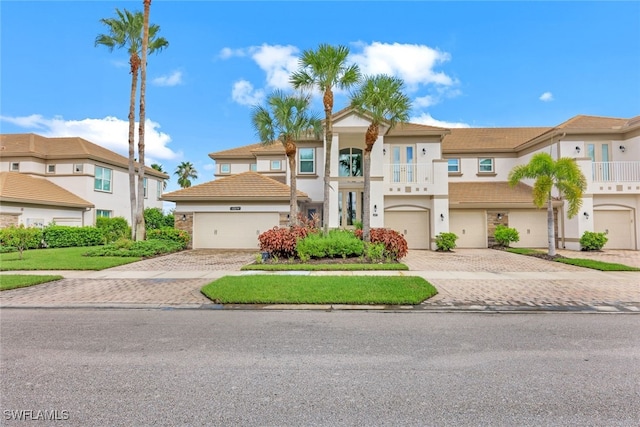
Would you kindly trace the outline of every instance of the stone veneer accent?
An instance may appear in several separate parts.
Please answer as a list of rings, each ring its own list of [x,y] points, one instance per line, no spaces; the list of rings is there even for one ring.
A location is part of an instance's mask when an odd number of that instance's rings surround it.
[[[187,243],[187,248],[192,250],[193,240],[193,219],[194,215],[193,212],[174,212],[174,226],[176,229],[185,231],[189,234],[190,238],[188,245]],[[185,216],[185,221],[182,220],[183,215]]]
[[[19,220],[20,214],[0,214],[0,228],[4,228],[12,226],[18,226],[19,224]]]

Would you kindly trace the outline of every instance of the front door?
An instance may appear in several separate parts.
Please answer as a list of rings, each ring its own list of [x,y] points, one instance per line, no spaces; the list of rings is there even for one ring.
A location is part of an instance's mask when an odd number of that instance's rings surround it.
[[[612,179],[612,175],[610,160],[610,143],[589,143],[587,146],[587,154],[591,159],[593,163],[593,180],[597,182],[609,181]]]
[[[415,146],[411,145],[394,145],[392,148],[392,182],[401,183],[411,183],[415,182],[416,175],[415,166]]]
[[[363,192],[356,190],[341,190],[338,194],[339,215],[341,227],[353,227],[356,221],[362,221]]]

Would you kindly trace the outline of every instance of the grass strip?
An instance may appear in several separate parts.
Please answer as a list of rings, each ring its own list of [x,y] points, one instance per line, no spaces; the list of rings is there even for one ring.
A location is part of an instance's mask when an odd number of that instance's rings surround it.
[[[588,259],[576,258],[562,258],[560,259],[556,259],[555,261],[567,264],[603,271],[640,271],[640,268],[633,267],[621,264],[615,263],[611,263]]]
[[[400,263],[384,263],[382,264],[251,264],[243,266],[240,270],[251,271],[390,271],[409,270],[407,265]]]
[[[0,291],[2,291],[31,286],[62,279],[64,277],[57,275],[0,275]]]
[[[133,262],[140,261],[142,257],[87,257],[83,255],[96,247],[72,247],[68,248],[40,249],[24,250],[23,255],[22,261],[18,252],[4,253],[0,254],[0,271],[25,270],[100,270]]]
[[[505,251],[516,254],[524,255],[541,254],[546,253],[544,252],[527,248],[505,248]]]
[[[276,275],[253,275],[249,276],[225,276],[203,287],[201,292],[215,303],[230,304],[381,304],[387,305],[417,304],[437,294],[437,290],[428,282],[422,278],[413,276],[394,277],[384,276],[298,276]]]

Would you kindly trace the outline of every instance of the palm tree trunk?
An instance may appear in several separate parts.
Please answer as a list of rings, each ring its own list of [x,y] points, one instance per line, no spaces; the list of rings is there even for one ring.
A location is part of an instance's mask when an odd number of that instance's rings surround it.
[[[327,89],[324,94],[323,99],[325,114],[325,141],[326,145],[325,150],[324,179],[323,206],[323,230],[324,234],[328,234],[328,230],[330,203],[330,192],[331,188],[330,184],[331,164],[332,141],[333,137],[332,124],[333,92],[329,89]]]
[[[139,154],[138,175],[138,208],[136,214],[136,241],[145,240],[144,205],[144,180],[145,158],[145,120],[146,110],[145,105],[146,83],[147,56],[149,36],[149,17],[151,0],[144,0],[144,12],[143,31],[142,48],[141,69],[140,104],[139,127],[138,156]]]
[[[362,221],[363,227],[363,241],[370,242],[370,213],[369,213],[371,185],[370,173],[371,161],[371,151],[365,149],[364,154],[363,165],[364,185],[363,204],[362,209],[363,217]]]
[[[294,225],[298,223],[297,217],[298,213],[297,200],[297,191],[296,172],[295,151],[292,155],[288,155],[288,159],[290,175],[290,213],[289,224]]]
[[[136,216],[137,202],[136,195],[135,168],[134,164],[135,160],[135,104],[137,88],[139,61],[137,54],[132,54],[130,58],[130,69],[132,77],[131,86],[129,111],[128,118],[129,122],[128,143],[128,169],[130,194],[131,228],[131,237],[134,241],[136,237]]]
[[[548,236],[548,256],[556,256],[555,241],[555,224],[553,212],[552,201],[551,196],[549,196],[548,203],[547,214]]]

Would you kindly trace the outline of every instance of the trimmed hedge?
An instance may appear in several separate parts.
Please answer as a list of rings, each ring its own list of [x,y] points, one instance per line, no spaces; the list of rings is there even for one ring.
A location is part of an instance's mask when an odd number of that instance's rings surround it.
[[[147,240],[163,240],[172,241],[180,244],[182,249],[186,248],[189,242],[190,238],[189,234],[185,231],[169,227],[161,227],[163,228],[148,230],[147,233]]]
[[[364,242],[355,236],[353,232],[346,230],[330,230],[326,236],[319,233],[313,233],[298,241],[296,247],[299,258],[304,262],[308,261],[311,258],[333,258],[340,257],[344,258],[361,256],[364,251]]]
[[[122,238],[127,238],[131,237],[131,229],[127,221],[124,217],[113,217],[115,218],[98,217],[96,220],[96,227],[102,231],[104,238],[104,243],[110,243]]]
[[[181,243],[168,240],[161,240],[155,239],[135,242],[123,239],[111,244],[96,248],[89,251],[84,255],[89,256],[106,256],[129,257],[148,257],[176,252],[182,249]]]
[[[45,245],[50,248],[72,247],[85,246],[96,246],[104,243],[104,236],[101,230],[95,227],[91,227],[87,226],[83,227],[63,226],[52,225],[44,228],[43,233]]]
[[[42,229],[34,227],[24,227],[24,225],[19,226],[10,226],[0,230],[0,244],[3,248],[14,247],[14,252],[20,246],[24,249],[36,249],[42,247],[43,233]],[[7,249],[2,250],[10,252],[13,250]]]

